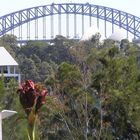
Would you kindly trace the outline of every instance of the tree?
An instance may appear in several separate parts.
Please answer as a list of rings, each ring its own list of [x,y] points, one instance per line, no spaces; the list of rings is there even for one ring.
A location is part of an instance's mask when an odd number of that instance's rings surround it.
[[[38,71],[35,64],[33,60],[29,58],[25,58],[21,64],[20,65],[20,69],[22,74],[22,78],[23,80],[26,79],[31,79],[35,81],[38,81],[40,77],[39,76]]]
[[[92,77],[92,83],[91,87],[92,87],[94,92],[95,92],[94,96],[95,96],[99,106],[95,107],[98,111],[97,115],[101,116],[98,118],[99,122],[99,123],[94,122],[97,127],[96,128],[97,138],[102,139],[117,139],[115,138],[124,139],[139,139],[140,124],[139,126],[139,124],[135,122],[137,117],[138,120],[139,118],[137,107],[138,109],[140,105],[138,99],[140,95],[139,94],[139,86],[140,82],[138,76],[139,78],[139,72],[137,63],[135,53],[132,53],[132,49],[128,49],[127,51],[127,55],[119,51],[119,48],[115,47],[110,47],[112,48],[107,48],[100,50],[96,50],[97,54],[92,54],[89,59],[91,61],[89,62],[94,61],[92,67],[93,76]]]
[[[56,134],[56,139],[61,136],[61,139],[67,139],[69,140],[69,138],[74,140],[79,139],[86,139],[87,135],[89,137],[87,138],[92,138],[91,130],[92,126],[91,123],[93,118],[93,114],[91,113],[93,105],[94,105],[94,98],[93,98],[91,93],[85,88],[85,78],[82,77],[84,76],[78,66],[67,63],[64,62],[59,65],[58,70],[54,79],[52,81],[52,78],[47,80],[46,84],[51,86],[54,91],[53,93],[56,93],[63,105],[64,105],[65,109],[64,111],[57,115],[57,118],[53,117],[59,122],[59,131],[56,131],[57,135]],[[60,135],[60,130],[63,134],[63,136]],[[60,122],[59,121],[59,120],[64,120]],[[62,128],[64,127],[65,129]]]

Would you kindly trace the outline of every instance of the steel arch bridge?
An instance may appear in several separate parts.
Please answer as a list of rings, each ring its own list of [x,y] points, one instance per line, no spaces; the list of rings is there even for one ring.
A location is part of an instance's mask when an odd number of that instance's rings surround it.
[[[6,34],[10,31],[14,33],[14,29],[18,27],[19,27],[19,39],[23,40],[22,39],[22,25],[26,23],[27,25],[27,38],[30,39],[30,22],[34,20],[35,22],[35,39],[39,38],[38,37],[39,28],[38,25],[38,21],[36,21],[40,18],[43,18],[43,39],[46,39],[46,29],[45,25],[47,21],[46,21],[44,17],[50,16],[51,18],[50,28],[51,32],[51,38],[53,38],[54,32],[54,26],[53,17],[54,15],[58,15],[58,27],[59,33],[61,36],[62,27],[61,22],[61,15],[64,14],[66,15],[66,37],[69,37],[70,28],[69,15],[72,14],[74,15],[74,36],[76,39],[76,32],[77,28],[76,19],[76,15],[81,15],[82,17],[82,23],[81,21],[82,27],[82,35],[84,32],[84,16],[88,16],[89,18],[89,26],[91,26],[91,18],[93,17],[97,19],[97,26],[99,26],[99,20],[103,20],[105,25],[105,35],[107,31],[106,26],[106,22],[112,23],[111,24],[112,32],[114,32],[114,25],[118,25],[117,26],[126,30],[127,34],[129,33],[133,34],[134,38],[140,38],[140,18],[131,14],[115,9],[103,6],[95,5],[87,3],[67,3],[57,4],[53,3],[49,5],[38,6],[14,12],[0,17],[0,36],[2,36]]]

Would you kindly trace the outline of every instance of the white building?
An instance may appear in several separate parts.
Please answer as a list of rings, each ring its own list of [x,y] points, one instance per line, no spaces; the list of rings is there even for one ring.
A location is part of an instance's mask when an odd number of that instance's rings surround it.
[[[121,40],[126,39],[127,39],[126,34],[122,29],[117,29],[117,31],[116,31],[109,36],[108,39],[109,39],[113,40],[117,42],[121,42]]]
[[[4,47],[0,47],[0,76],[3,76],[5,81],[7,82],[10,80],[8,79],[14,78],[20,82],[20,76],[18,68],[18,64],[14,59]]]
[[[80,41],[84,41],[89,40],[94,36],[92,35],[101,34],[98,28],[97,27],[93,25],[94,26],[89,27],[88,29],[83,35],[80,40]],[[102,36],[101,35],[101,37],[102,37]]]

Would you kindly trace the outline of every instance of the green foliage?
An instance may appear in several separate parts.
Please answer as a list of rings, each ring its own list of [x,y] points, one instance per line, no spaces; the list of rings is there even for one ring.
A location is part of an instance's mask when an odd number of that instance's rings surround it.
[[[0,103],[1,105],[0,108],[1,111],[4,107],[3,102],[4,102],[3,99],[4,101],[3,97],[4,99],[3,94],[7,93],[6,92],[4,82],[2,77],[0,80],[0,100],[1,98]]]
[[[8,36],[4,37],[3,41],[8,39],[7,43],[0,41],[1,45],[3,43],[5,46],[18,61],[20,65],[20,69],[22,74],[22,79],[31,79],[38,82],[44,82],[48,90],[48,95],[46,99],[46,104],[42,109],[38,119],[39,123],[38,130],[40,140],[82,140],[86,139],[91,140],[103,139],[107,140],[120,139],[140,139],[140,70],[139,47],[131,43],[127,40],[123,40],[117,44],[112,40],[106,40],[102,43],[99,42],[100,36],[96,35],[91,40],[78,43],[67,39],[61,36],[58,36],[49,44],[41,42],[28,42],[25,46],[17,47],[15,43],[15,38]],[[12,109],[18,111],[18,120],[16,116],[9,120],[8,119],[4,120],[4,125],[3,129],[4,135],[4,139],[13,140],[24,140],[27,138],[26,134],[26,125],[24,113],[20,106],[16,92],[17,85],[12,80],[9,84],[9,89],[5,88],[3,81],[1,79],[0,84],[0,99],[1,97],[0,105],[1,109]]]
[[[73,65],[71,65],[69,64],[64,62],[64,63],[61,64],[58,69],[58,76],[60,80],[61,82],[62,80],[62,83],[72,82],[71,83],[73,86],[75,82],[76,84],[78,80],[79,82],[81,75],[80,70],[78,69],[79,68]]]
[[[106,125],[103,124],[107,122],[114,131],[110,132],[111,135],[119,138],[128,139],[132,138],[133,139],[138,139],[139,137],[139,132],[140,126],[136,125],[135,120],[136,122],[136,117],[133,121],[132,116],[137,114],[137,118],[139,115],[138,110],[136,110],[136,105],[137,107],[140,105],[138,100],[137,100],[139,96],[139,86],[140,84],[138,80],[139,75],[139,71],[136,60],[136,56],[131,53],[128,55],[123,54],[113,47],[114,48],[110,48],[105,51],[104,55],[99,55],[98,57],[94,57],[94,59],[97,59],[95,64],[97,69],[93,70],[92,83],[91,87],[97,92],[97,95],[96,95],[100,102],[100,108],[99,108],[101,112],[104,112],[104,114],[100,113],[100,115],[102,118],[100,129],[102,129],[101,131],[100,138],[104,137],[103,131],[106,129]],[[134,112],[136,111],[137,113]],[[129,125],[129,130],[128,128]]]
[[[22,109],[21,108],[18,97],[16,91],[17,91],[18,83],[13,79],[11,79],[5,88],[5,85],[1,83],[3,83],[3,81],[0,81],[1,85],[0,91],[1,95],[1,100],[0,104],[1,110],[4,109],[11,110],[15,110],[19,113],[9,118],[4,119],[3,122],[3,139],[16,140],[14,139],[21,140],[26,139],[26,122],[24,120],[25,117]]]

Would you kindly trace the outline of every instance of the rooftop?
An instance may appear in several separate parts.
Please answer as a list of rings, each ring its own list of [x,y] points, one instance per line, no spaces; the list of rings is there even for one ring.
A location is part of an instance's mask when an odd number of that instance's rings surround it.
[[[115,41],[121,42],[122,39],[126,39],[126,33],[121,29],[117,29],[114,33],[110,34],[112,35],[107,38]]]
[[[83,41],[91,39],[93,35],[98,34],[96,33],[100,33],[99,29],[95,26],[94,25],[88,28],[88,29],[84,34],[81,39],[81,41]]]
[[[4,47],[0,47],[0,66],[17,66],[18,64],[14,59]]]

